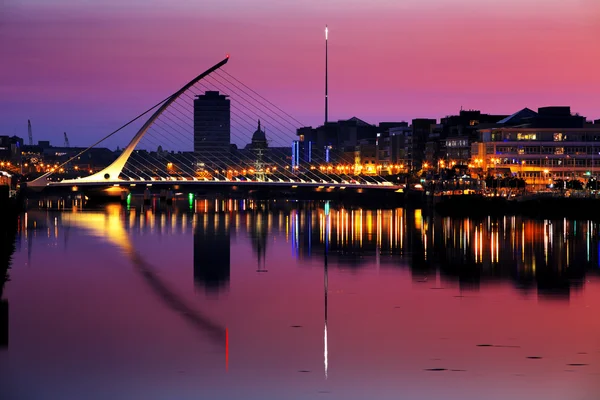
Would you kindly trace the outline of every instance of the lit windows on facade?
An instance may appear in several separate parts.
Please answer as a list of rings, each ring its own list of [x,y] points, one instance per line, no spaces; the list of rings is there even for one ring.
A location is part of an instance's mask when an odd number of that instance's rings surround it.
[[[512,175],[526,178],[529,184],[534,184],[532,179],[543,175],[553,179],[575,179],[586,180],[592,177],[600,175],[600,140],[600,127],[572,128],[558,133],[556,128],[492,128],[479,130],[481,142],[472,144],[474,150],[471,164],[476,159],[482,159],[479,163],[484,170],[489,170],[496,164],[509,169]]]
[[[537,134],[535,133],[517,133],[517,140],[521,141],[522,140],[537,140]]]

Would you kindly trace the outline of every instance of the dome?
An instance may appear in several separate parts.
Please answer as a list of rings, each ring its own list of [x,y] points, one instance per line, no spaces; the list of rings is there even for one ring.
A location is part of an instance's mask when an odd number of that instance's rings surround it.
[[[267,141],[265,132],[262,129],[261,131],[261,127],[260,120],[258,120],[258,125],[257,130],[253,133],[252,140],[253,143],[260,142],[266,142]]]

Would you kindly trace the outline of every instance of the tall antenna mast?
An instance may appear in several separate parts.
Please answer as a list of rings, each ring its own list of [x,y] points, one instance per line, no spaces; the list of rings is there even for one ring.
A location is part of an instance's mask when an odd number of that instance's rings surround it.
[[[325,123],[329,122],[328,121],[328,28],[326,24],[325,31],[325,43],[326,41],[325,48]]]

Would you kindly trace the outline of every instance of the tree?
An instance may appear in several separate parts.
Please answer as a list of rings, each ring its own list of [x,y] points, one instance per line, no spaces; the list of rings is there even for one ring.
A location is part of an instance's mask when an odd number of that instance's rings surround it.
[[[567,189],[576,190],[583,190],[584,188],[583,184],[581,181],[577,180],[569,180],[566,185],[567,187]]]
[[[600,184],[595,178],[591,178],[587,183],[586,185],[586,189],[591,190],[598,190],[600,185]]]

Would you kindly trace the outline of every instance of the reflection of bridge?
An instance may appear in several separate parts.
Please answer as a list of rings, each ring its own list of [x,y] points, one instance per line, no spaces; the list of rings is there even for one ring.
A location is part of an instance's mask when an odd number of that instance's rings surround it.
[[[107,209],[106,213],[91,212],[81,213],[66,213],[61,215],[61,227],[75,226],[83,229],[95,236],[109,242],[125,254],[130,260],[135,269],[163,303],[182,317],[199,331],[208,336],[221,346],[226,346],[226,329],[197,309],[170,287],[156,272],[154,267],[136,250],[131,241],[118,207]],[[55,218],[54,227],[58,236],[58,224]],[[39,219],[43,225],[43,217]]]
[[[179,190],[185,188],[239,189],[292,190],[363,192],[363,191],[394,192],[401,187],[374,176],[362,175],[358,172],[350,171],[351,165],[341,165],[340,156],[334,165],[328,151],[324,154],[321,147],[331,148],[330,144],[318,143],[308,151],[309,156],[304,165],[300,165],[299,149],[292,150],[292,140],[297,139],[295,129],[301,126],[299,122],[221,68],[229,61],[227,57],[186,84],[182,88],[96,143],[56,168],[60,169],[106,139],[133,124],[143,116],[153,110],[153,114],[139,129],[123,152],[107,167],[88,176],[58,181],[50,179],[54,169],[27,185],[31,188],[62,188],[72,191],[85,191],[110,188],[113,194],[144,189],[158,188]],[[225,106],[211,104],[206,110],[196,103],[199,97],[219,91],[228,95],[222,96]],[[232,135],[238,143],[248,143],[248,134],[252,132],[256,119],[259,127],[252,136],[252,142],[242,149],[231,143]],[[260,126],[269,126],[269,134]],[[198,138],[198,132],[207,136]],[[349,160],[345,162],[353,164],[355,160]]]

